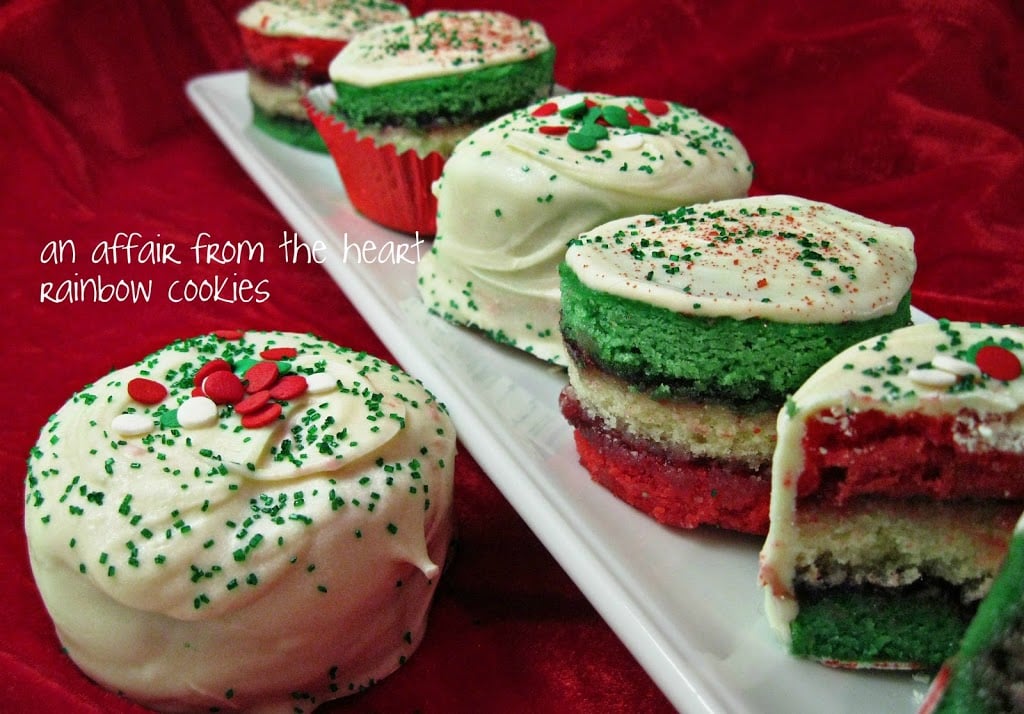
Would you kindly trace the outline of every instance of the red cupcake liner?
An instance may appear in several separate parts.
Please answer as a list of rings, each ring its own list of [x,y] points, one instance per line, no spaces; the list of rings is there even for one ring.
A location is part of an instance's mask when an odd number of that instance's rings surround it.
[[[427,237],[435,236],[437,202],[431,190],[432,183],[440,176],[447,157],[435,151],[422,158],[414,149],[398,153],[392,144],[379,145],[370,137],[360,138],[357,130],[350,128],[330,110],[333,100],[333,86],[314,87],[302,101],[312,121],[323,138],[336,165],[349,198],[356,210],[374,222],[401,232]]]

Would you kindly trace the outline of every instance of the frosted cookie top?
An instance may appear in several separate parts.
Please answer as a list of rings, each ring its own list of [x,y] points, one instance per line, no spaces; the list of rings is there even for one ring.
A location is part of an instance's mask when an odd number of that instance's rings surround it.
[[[864,320],[892,314],[909,290],[916,268],[912,234],[908,229],[890,226],[835,207],[797,197],[775,195],[709,202],[655,215],[644,215],[611,222],[582,235],[567,251],[566,262],[585,285],[599,291],[656,305],[679,313],[709,317],[760,318],[793,323],[836,323],[851,320]]]
[[[522,20],[501,12],[469,11],[432,11],[412,19],[379,26],[358,35],[332,61],[329,72],[332,81],[365,87],[464,73],[490,66],[522,61],[535,57],[549,50],[551,45],[541,24],[528,20]]]
[[[424,521],[447,517],[444,483],[449,480],[455,434],[443,407],[416,381],[394,366],[307,335],[250,332],[181,340],[80,390],[50,419],[30,457],[26,497],[26,525],[34,551],[52,553],[116,601],[135,608],[187,619],[211,618],[242,607],[297,572],[290,560],[308,549],[320,530],[359,520],[362,531],[384,534],[381,560],[401,559],[432,575],[438,570],[427,554]],[[342,541],[361,537],[352,531],[338,537]],[[437,489],[433,499],[424,484]]]
[[[458,322],[472,323],[510,343],[544,359],[566,364],[558,328],[559,290],[558,266],[565,256],[566,246],[582,233],[613,219],[672,208],[692,203],[745,195],[752,180],[752,165],[744,147],[730,130],[684,105],[632,96],[576,93],[549,99],[510,113],[475,131],[457,145],[434,189],[438,202],[437,235],[433,252],[420,266],[421,290],[428,306]]]
[[[1024,380],[1021,376],[1021,365],[1024,360],[1024,328],[939,320],[902,328],[851,347],[824,365],[793,394],[780,418],[780,423],[797,422],[831,405],[876,409],[898,414],[913,411],[935,414],[955,412],[965,408],[984,413],[1011,413],[1024,405]]]
[[[241,10],[237,16],[237,23],[267,36],[314,37],[346,41],[373,26],[401,20],[409,16],[409,12],[403,4],[383,0],[258,0]]]

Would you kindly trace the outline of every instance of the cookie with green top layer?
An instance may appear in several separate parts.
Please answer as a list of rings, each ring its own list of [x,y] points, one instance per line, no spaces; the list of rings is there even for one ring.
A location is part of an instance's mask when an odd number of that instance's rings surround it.
[[[311,87],[329,81],[328,65],[355,34],[377,24],[403,19],[410,15],[404,5],[386,0],[258,0],[242,8],[236,18],[248,71],[248,93],[254,110],[253,123],[258,129],[283,142],[314,151],[327,152],[326,146],[308,117],[301,100]]]
[[[381,360],[302,333],[228,331],[180,340],[102,378],[73,395],[45,425],[27,463],[25,522],[32,573],[67,654],[91,679],[146,706],[165,711],[309,711],[325,701],[360,691],[390,674],[415,652],[425,634],[428,611],[454,537],[453,476],[456,436],[446,410],[414,377]]]
[[[329,148],[354,207],[373,221],[409,233],[434,236],[436,203],[430,188],[457,142],[489,120],[550,94],[553,88],[554,49],[540,24],[499,12],[469,11],[433,11],[409,20],[384,25],[360,34],[330,63],[331,86],[317,88],[308,98],[307,109]]]
[[[776,417],[787,396],[822,364],[852,343],[910,323],[910,287],[916,266],[911,233],[822,203],[791,196],[762,196],[697,204],[656,214],[636,216],[606,223],[572,240],[561,266],[561,334],[570,360],[568,385],[561,395],[562,412],[574,428],[580,459],[595,480],[632,505],[664,523],[687,528],[708,525],[757,534],[767,532]]]

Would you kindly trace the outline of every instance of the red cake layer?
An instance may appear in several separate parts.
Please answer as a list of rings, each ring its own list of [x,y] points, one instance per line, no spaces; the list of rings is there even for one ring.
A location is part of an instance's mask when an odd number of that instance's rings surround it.
[[[876,411],[848,414],[837,420],[809,419],[803,443],[805,466],[800,477],[798,495],[802,498],[811,497],[841,505],[855,496],[876,495],[901,498],[924,497],[941,500],[972,498],[1024,499],[1024,454],[981,449],[976,445],[969,450],[964,443],[971,443],[968,430],[978,430],[969,415],[936,417],[929,417],[915,413],[899,416]]]
[[[739,463],[704,458],[690,459],[671,453],[651,442],[644,441],[607,427],[602,421],[588,415],[571,393],[563,392],[560,398],[562,413],[575,428],[574,436],[580,462],[595,482],[606,488],[622,500],[666,525],[687,528],[709,525],[760,535],[767,534],[769,519],[770,481],[768,465],[756,470]]]
[[[310,37],[278,36],[268,36],[242,25],[240,29],[244,51],[251,68],[266,80],[275,83],[287,83],[294,80],[302,80],[311,85],[329,82],[328,69],[330,63],[347,43],[341,40]]]

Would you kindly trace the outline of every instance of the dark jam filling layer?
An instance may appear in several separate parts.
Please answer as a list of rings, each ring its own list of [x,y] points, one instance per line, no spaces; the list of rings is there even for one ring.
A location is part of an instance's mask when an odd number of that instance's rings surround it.
[[[977,607],[961,603],[960,589],[935,579],[920,581],[912,585],[894,588],[867,585],[827,588],[797,587],[797,598],[800,604],[799,612],[791,627],[793,654],[838,665],[891,665],[911,669],[935,669],[955,652]]]

